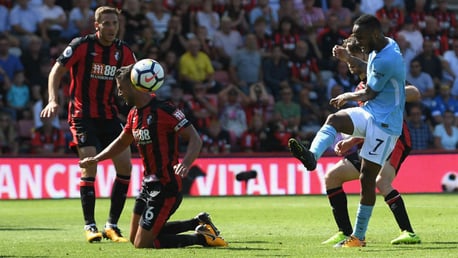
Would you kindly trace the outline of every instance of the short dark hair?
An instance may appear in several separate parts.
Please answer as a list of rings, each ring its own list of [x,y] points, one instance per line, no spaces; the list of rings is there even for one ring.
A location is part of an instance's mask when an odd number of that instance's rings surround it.
[[[362,27],[369,28],[367,29],[382,31],[381,24],[377,17],[367,14],[363,14],[355,20],[354,25],[358,25]]]

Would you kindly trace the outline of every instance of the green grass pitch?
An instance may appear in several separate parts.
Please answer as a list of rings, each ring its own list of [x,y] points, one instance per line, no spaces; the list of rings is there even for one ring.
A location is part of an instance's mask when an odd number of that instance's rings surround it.
[[[367,247],[360,249],[337,249],[319,244],[336,232],[336,228],[326,196],[216,197],[186,197],[172,220],[189,219],[201,211],[208,211],[224,237],[231,245],[227,248],[205,248],[195,246],[179,249],[136,249],[129,243],[112,243],[106,240],[99,243],[90,244],[85,241],[80,203],[79,199],[61,200],[38,200],[0,201],[0,257],[162,257],[325,257],[458,257],[458,194],[412,194],[403,195],[413,227],[423,242],[419,245],[411,245],[391,246],[389,242],[399,234],[394,218],[381,197],[378,197],[367,234]],[[109,199],[97,199],[96,216],[100,228],[103,227],[108,211]],[[119,225],[127,236],[129,222],[134,200],[128,199]],[[351,195],[348,200],[351,218],[353,222],[359,196]]]

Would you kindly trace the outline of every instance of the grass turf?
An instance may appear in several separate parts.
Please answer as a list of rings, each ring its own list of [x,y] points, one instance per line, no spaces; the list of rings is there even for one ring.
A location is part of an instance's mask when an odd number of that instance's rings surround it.
[[[390,211],[379,195],[367,233],[367,247],[360,249],[339,249],[319,244],[336,232],[336,228],[326,196],[216,197],[186,197],[178,211],[170,220],[178,220],[191,218],[201,211],[208,211],[224,237],[231,245],[227,248],[205,248],[194,246],[181,249],[136,249],[129,243],[112,243],[106,240],[92,244],[85,242],[81,208],[79,199],[61,200],[36,200],[0,201],[0,257],[194,257],[417,257],[457,257],[458,207],[458,194],[419,194],[417,195],[403,195],[413,227],[422,239],[422,244],[394,246],[390,245],[390,240],[398,236],[399,230]],[[97,199],[96,216],[100,228],[103,227],[108,211],[109,199]],[[130,213],[135,200],[129,198],[119,225],[128,236]],[[359,196],[349,196],[349,207],[351,219],[353,222]]]

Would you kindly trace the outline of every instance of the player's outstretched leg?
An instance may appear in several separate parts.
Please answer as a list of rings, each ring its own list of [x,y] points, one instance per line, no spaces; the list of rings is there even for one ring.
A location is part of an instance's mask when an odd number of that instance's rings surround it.
[[[220,236],[218,236],[211,226],[206,224],[202,224],[202,225],[197,226],[195,230],[197,234],[198,234],[202,235],[205,239],[207,246],[212,247],[227,247],[228,243]]]
[[[301,161],[308,171],[312,171],[316,169],[317,162],[313,153],[308,150],[304,145],[294,138],[290,138],[288,141],[288,147],[290,151],[293,156]]]

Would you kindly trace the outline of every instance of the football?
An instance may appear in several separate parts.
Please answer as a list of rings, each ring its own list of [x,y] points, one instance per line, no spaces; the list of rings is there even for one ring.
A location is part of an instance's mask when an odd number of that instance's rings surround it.
[[[155,91],[161,87],[164,81],[164,71],[161,65],[156,61],[152,59],[143,59],[136,62],[132,68],[130,76],[132,84],[139,89],[146,92],[151,92]]]
[[[441,184],[442,184],[442,188],[443,192],[458,192],[458,176],[456,173],[452,172],[448,172],[443,176]]]

